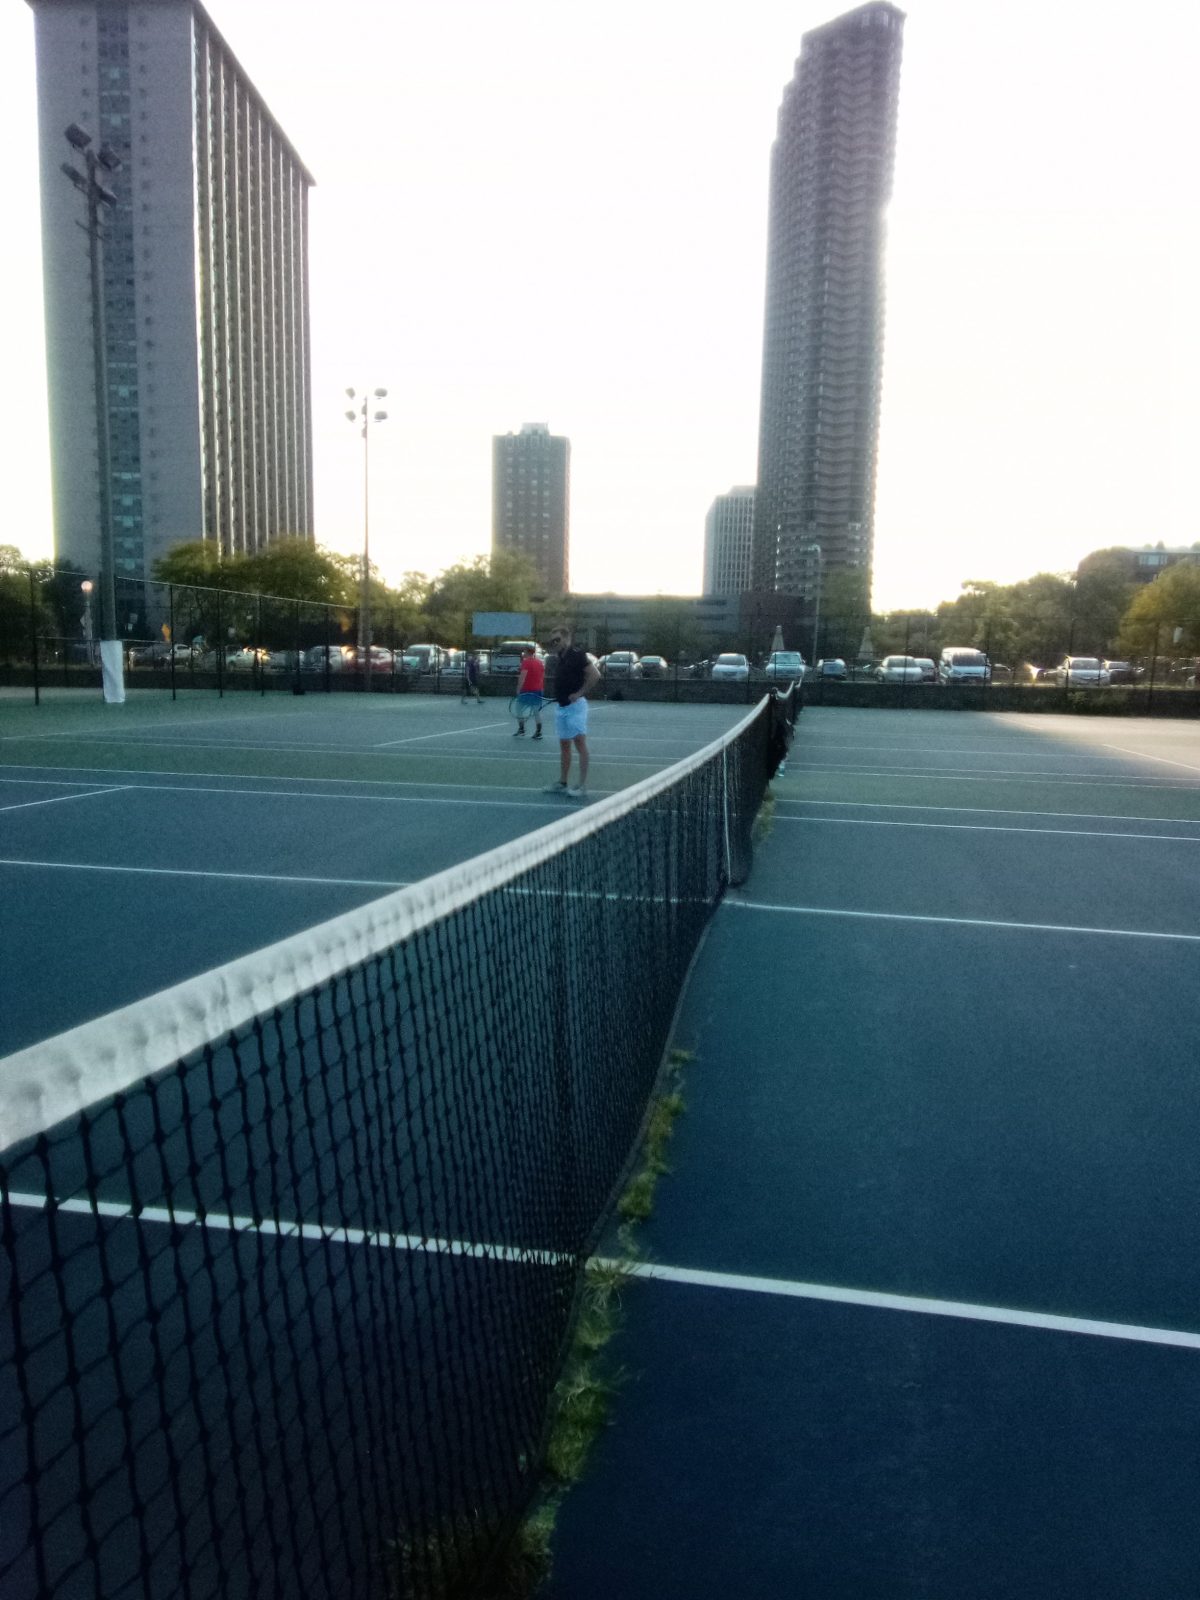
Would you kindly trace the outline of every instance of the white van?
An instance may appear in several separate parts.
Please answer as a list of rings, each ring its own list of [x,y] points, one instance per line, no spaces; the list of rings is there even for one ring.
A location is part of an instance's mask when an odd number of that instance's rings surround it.
[[[426,643],[418,643],[406,646],[402,653],[404,657],[419,662],[417,670],[422,673],[436,673],[442,670],[446,653],[441,645]]]
[[[940,683],[975,683],[986,684],[990,682],[991,672],[988,658],[983,652],[971,647],[948,647],[942,650],[938,666],[938,677]]]

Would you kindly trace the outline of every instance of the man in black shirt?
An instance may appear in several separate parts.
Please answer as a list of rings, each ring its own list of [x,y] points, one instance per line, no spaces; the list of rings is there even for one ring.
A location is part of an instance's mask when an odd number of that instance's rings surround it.
[[[560,744],[560,781],[551,786],[550,792],[566,794],[575,799],[586,799],[586,787],[589,765],[589,755],[586,737],[588,718],[587,696],[599,681],[599,673],[595,663],[585,651],[573,645],[570,626],[562,625],[555,629],[549,644],[558,653],[555,675],[556,731]],[[579,775],[576,785],[569,784],[573,744],[579,755]]]

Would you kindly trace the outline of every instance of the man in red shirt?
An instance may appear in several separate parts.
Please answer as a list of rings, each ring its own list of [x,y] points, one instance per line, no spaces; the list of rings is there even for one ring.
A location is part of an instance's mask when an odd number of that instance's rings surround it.
[[[517,686],[518,712],[518,726],[514,737],[524,736],[526,716],[532,716],[535,721],[534,741],[542,738],[542,711],[545,671],[543,659],[537,655],[536,645],[530,644],[525,649],[519,672]]]

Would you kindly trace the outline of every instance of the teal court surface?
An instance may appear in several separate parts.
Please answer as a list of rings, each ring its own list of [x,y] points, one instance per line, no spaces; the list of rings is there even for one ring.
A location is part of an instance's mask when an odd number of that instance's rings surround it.
[[[677,1600],[750,1594],[758,1600],[1195,1600],[1200,1577],[1200,729],[1186,721],[806,709],[751,880],[719,907],[685,994],[676,1041],[697,1053],[646,1242],[650,1276],[632,1284],[613,1359],[624,1375],[588,1473],[561,1510],[550,1593],[558,1600]]]
[[[506,700],[382,695],[180,697],[144,690],[119,707],[104,707],[95,691],[45,694],[42,706],[0,695],[0,964],[5,995],[0,1011],[0,1056],[233,959],[553,821],[574,803],[542,792],[558,776],[558,748],[548,707],[543,742],[515,738]],[[745,715],[746,707],[601,704],[592,707],[590,793],[598,796],[629,785],[703,746]]]

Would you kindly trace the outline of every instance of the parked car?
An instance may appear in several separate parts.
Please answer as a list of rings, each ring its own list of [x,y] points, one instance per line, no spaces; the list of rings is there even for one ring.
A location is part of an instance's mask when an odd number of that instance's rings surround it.
[[[505,640],[491,653],[490,670],[492,674],[517,674],[526,650],[532,646],[539,657],[543,655],[541,648],[533,640]]]
[[[298,666],[303,668],[305,652],[288,649],[271,651],[269,656],[268,667],[271,672],[295,672]]]
[[[930,658],[914,658],[921,671],[921,682],[936,683],[938,674],[935,662]]]
[[[225,664],[226,670],[254,670],[256,666],[265,669],[269,660],[269,652],[264,648],[246,646],[226,654]]]
[[[816,665],[816,673],[819,678],[843,681],[849,677],[845,661],[841,658],[821,658]]]
[[[193,656],[192,647],[186,644],[159,641],[138,647],[129,652],[129,665],[159,668],[169,667],[173,658],[176,664],[192,662]]]
[[[805,663],[802,654],[797,651],[773,651],[768,657],[764,669],[766,678],[777,681],[795,681],[804,679]]]
[[[1103,665],[1104,670],[1108,672],[1110,684],[1129,684],[1134,683],[1139,675],[1139,671],[1129,661],[1115,660],[1104,660]]]
[[[601,671],[606,678],[623,678],[634,679],[644,676],[641,662],[635,651],[617,651],[606,655]]]
[[[372,673],[392,672],[392,652],[382,646],[372,645],[370,649],[370,669]],[[365,657],[362,648],[354,651],[354,659],[353,664],[356,670],[362,671],[365,663]]]
[[[938,668],[939,681],[944,684],[957,684],[970,683],[987,684],[990,680],[990,668],[987,656],[982,652],[972,647],[946,647],[941,653]]]
[[[913,683],[922,681],[922,671],[918,659],[907,656],[894,655],[885,657],[875,670],[875,679],[881,683]]]
[[[1014,679],[1013,669],[1007,665],[993,662],[989,662],[990,680],[993,684],[1002,683],[1012,683]]]
[[[423,673],[436,673],[442,670],[446,653],[441,645],[429,643],[414,643],[406,646],[404,650],[405,657],[416,657],[420,663],[419,670]]]
[[[712,666],[711,674],[712,680],[737,681],[747,681],[749,677],[749,665],[747,657],[743,654],[731,653],[723,653],[718,656]]]
[[[305,671],[338,672],[353,666],[355,652],[352,647],[339,645],[320,645],[309,649],[305,652],[302,666]]]
[[[642,677],[666,677],[670,671],[669,662],[663,657],[659,655],[646,655],[641,658]]]
[[[1055,670],[1055,680],[1059,687],[1093,687],[1107,685],[1109,681],[1108,674],[1097,657],[1067,656]]]

